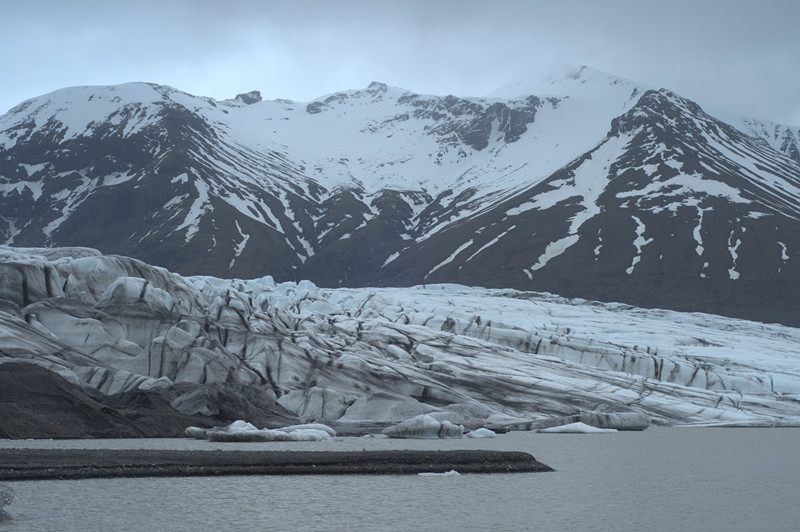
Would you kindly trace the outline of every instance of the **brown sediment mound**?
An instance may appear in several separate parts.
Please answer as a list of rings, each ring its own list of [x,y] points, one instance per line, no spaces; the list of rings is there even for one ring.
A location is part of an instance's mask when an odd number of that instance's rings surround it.
[[[531,454],[521,452],[471,450],[427,451],[190,451],[156,450],[78,450],[9,449],[0,451],[0,480],[78,479],[91,478],[179,476],[262,475],[355,474],[414,474],[427,472],[440,473],[454,470],[460,473],[496,473],[553,471],[550,467],[538,462]]]

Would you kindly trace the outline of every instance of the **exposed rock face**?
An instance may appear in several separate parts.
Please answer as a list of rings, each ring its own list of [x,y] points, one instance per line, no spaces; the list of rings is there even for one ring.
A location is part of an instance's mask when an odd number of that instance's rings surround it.
[[[235,101],[243,104],[250,105],[262,101],[262,97],[259,91],[250,91],[250,92],[236,95]]]
[[[624,429],[641,428],[648,418],[658,424],[794,425],[800,423],[800,359],[796,352],[800,331],[787,327],[570,300],[542,294],[436,285],[427,288],[322,290],[307,281],[276,284],[271,278],[236,280],[180,276],[126,257],[104,256],[87,249],[0,249],[0,369],[12,362],[29,362],[55,372],[72,384],[68,407],[92,418],[99,410],[120,421],[130,408],[140,412],[153,408],[174,421],[190,415],[218,425],[241,419],[268,429],[320,420],[341,434],[371,432],[423,415],[442,426],[461,426],[465,429],[545,426],[546,419],[589,412],[577,418],[585,423]],[[1,388],[6,404],[22,409],[42,388]],[[8,418],[34,420],[36,416],[21,410]],[[136,418],[136,426],[160,423]]]

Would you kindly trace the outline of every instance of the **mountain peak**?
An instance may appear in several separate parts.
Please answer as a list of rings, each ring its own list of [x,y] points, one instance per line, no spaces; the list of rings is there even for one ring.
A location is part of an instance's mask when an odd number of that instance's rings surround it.
[[[378,91],[386,91],[389,87],[384,83],[376,81],[372,81],[368,87],[367,89],[369,90]]]
[[[237,94],[235,101],[242,104],[249,105],[257,103],[262,101],[262,97],[259,91],[255,90],[247,93]]]
[[[620,89],[630,92],[634,88],[641,90],[646,89],[647,87],[624,78],[584,65],[558,68],[548,74],[540,72],[532,72],[500,87],[488,95],[489,97],[504,98],[515,98],[528,95],[564,97],[582,95],[589,92],[593,92],[606,87]]]

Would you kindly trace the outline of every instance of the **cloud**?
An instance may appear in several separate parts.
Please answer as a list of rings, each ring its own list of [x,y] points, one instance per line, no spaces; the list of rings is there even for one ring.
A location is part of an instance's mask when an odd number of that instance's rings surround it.
[[[377,2],[342,0],[334,2],[240,0],[230,4],[211,0],[125,3],[91,1],[47,2],[32,0],[5,7],[0,32],[5,55],[0,60],[4,75],[0,84],[0,111],[24,99],[66,86],[144,81],[168,84],[189,92],[223,99],[256,88],[268,98],[307,100],[333,91],[364,87],[373,79],[419,92],[482,95],[528,72],[545,72],[556,63],[585,64],[647,84],[672,89],[705,105],[714,104],[786,122],[797,113],[796,94],[800,93],[800,75],[794,65],[800,53],[800,36],[793,25],[800,19],[800,3],[793,0],[764,2],[675,0],[669,3],[614,0],[561,2],[513,0],[491,2],[416,0]]]

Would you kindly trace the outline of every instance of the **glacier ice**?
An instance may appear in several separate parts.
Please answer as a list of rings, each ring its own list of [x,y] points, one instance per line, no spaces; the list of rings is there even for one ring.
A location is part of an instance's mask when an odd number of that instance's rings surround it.
[[[219,414],[209,397],[235,398],[246,392],[304,422],[319,422],[341,433],[374,432],[425,415],[424,434],[457,425],[467,432],[479,429],[533,429],[575,422],[601,427],[639,430],[651,423],[662,425],[799,426],[800,418],[800,329],[719,317],[565,299],[547,294],[441,285],[400,288],[325,289],[306,281],[276,284],[271,278],[249,280],[185,277],[126,257],[108,256],[84,248],[34,249],[0,247],[0,362],[27,361],[55,371],[70,381],[109,394],[138,390],[164,391],[173,407],[185,413]]]

